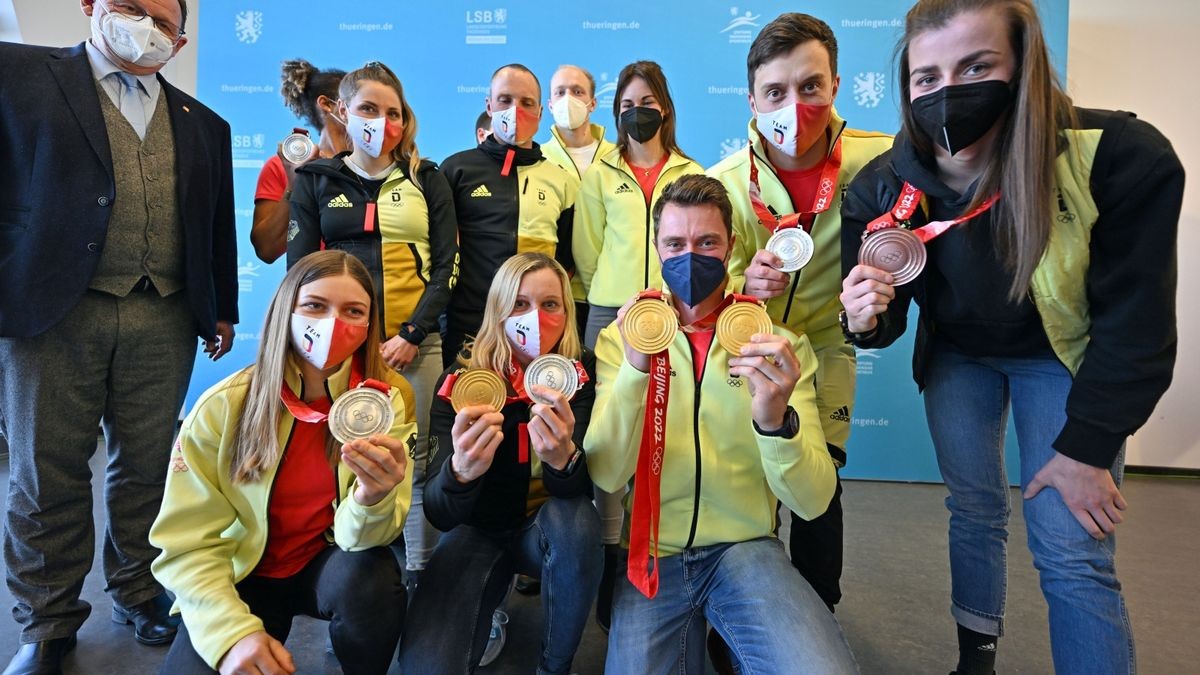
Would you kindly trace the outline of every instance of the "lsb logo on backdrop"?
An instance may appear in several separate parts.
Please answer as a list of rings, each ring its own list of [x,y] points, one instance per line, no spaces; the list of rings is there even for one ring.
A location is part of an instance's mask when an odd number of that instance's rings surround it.
[[[253,10],[246,10],[238,13],[235,17],[235,33],[238,40],[245,44],[251,44],[256,43],[261,36],[263,23],[263,16],[261,11]]]
[[[855,102],[860,106],[868,108],[875,108],[882,102],[885,91],[885,74],[881,72],[860,72],[854,77],[853,90]]]
[[[754,15],[752,11],[747,10],[743,13],[739,13],[739,7],[730,7],[730,13],[733,18],[720,33],[728,33],[729,44],[750,44],[753,40],[761,15]]]
[[[482,44],[497,45],[507,44],[507,8],[497,8],[496,9],[470,10],[465,11],[466,34],[465,43],[476,45]]]

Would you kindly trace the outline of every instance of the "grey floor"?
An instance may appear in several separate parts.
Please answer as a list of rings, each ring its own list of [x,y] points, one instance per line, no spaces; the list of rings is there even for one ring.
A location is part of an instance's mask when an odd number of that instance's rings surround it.
[[[943,486],[851,481],[845,486],[846,540],[845,598],[837,614],[864,673],[946,673],[955,665],[954,626],[949,616]],[[1120,533],[1118,564],[1137,641],[1140,673],[1200,673],[1200,493],[1200,480],[1130,476],[1124,490],[1131,507]],[[997,671],[1001,673],[1051,673],[1045,609],[1029,557],[1014,491],[1014,516],[1009,556],[1008,632],[1000,643]],[[67,673],[156,673],[166,649],[144,647],[134,642],[129,629],[110,622],[110,607],[97,562],[85,585],[85,598],[93,604],[93,614],[79,634],[79,645],[67,660]],[[500,674],[533,672],[540,638],[540,608],[536,599],[512,596],[510,642],[498,661],[482,672]],[[323,623],[299,618],[287,644],[301,673],[339,673],[337,664],[323,653]],[[576,659],[575,670],[582,675],[602,673],[606,646],[603,634],[591,624]],[[7,613],[0,620],[0,665],[17,648],[17,626]],[[0,494],[7,494],[8,462],[0,462]],[[0,589],[0,606],[11,607],[11,595]],[[92,464],[95,475],[103,475],[98,453]]]

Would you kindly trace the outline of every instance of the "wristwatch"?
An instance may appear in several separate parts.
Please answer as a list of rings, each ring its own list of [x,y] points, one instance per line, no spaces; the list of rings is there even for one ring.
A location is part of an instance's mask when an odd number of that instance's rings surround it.
[[[878,331],[878,320],[876,326],[866,332],[858,333],[851,331],[848,325],[848,318],[846,310],[839,311],[839,322],[846,342],[852,344],[862,342],[871,339]]]
[[[584,455],[583,450],[577,447],[575,451],[572,455],[563,469],[563,473],[570,475],[572,473],[580,460]]]
[[[771,431],[765,431],[760,428],[756,421],[752,420],[753,428],[760,436],[771,437],[780,437],[786,439],[790,439],[795,437],[799,431],[800,426],[797,412],[790,404],[785,412],[783,425],[778,429]]]

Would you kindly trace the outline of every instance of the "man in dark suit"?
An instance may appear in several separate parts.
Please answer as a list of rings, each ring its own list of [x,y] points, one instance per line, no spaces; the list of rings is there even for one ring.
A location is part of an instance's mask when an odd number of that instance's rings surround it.
[[[103,488],[107,511],[102,560],[115,622],[134,625],[135,639],[148,645],[171,642],[179,620],[169,616],[170,602],[149,570],[157,551],[148,543],[148,531],[160,505],[174,431],[195,358],[197,334],[213,359],[229,351],[237,318],[236,252],[229,125],[210,110],[166,82],[156,73],[186,42],[184,0],[80,0],[91,23],[92,39],[71,49],[0,44],[0,273],[0,428],[10,444],[10,477],[3,554],[22,645],[4,673],[57,673],[91,607],[78,596],[91,565],[95,543],[89,458],[96,449],[96,428],[102,423],[107,457]]]

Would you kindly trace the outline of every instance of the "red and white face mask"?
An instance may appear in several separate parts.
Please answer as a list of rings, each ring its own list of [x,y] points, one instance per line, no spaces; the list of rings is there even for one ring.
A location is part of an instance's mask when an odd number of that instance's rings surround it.
[[[293,312],[291,320],[291,333],[292,345],[300,357],[322,370],[340,364],[352,355],[366,340],[368,326],[348,323],[336,317],[316,318],[304,316]]]
[[[347,113],[346,129],[353,143],[369,155],[376,158],[382,155],[391,153],[401,140],[403,128],[400,124],[389,121],[386,117],[367,118]]]
[[[539,119],[519,106],[514,105],[506,109],[493,112],[491,117],[492,121],[492,131],[497,140],[508,145],[516,145],[531,140],[537,131]]]
[[[826,130],[830,119],[832,104],[817,105],[798,103],[770,112],[756,112],[757,129],[769,143],[791,158],[798,156],[810,149]]]
[[[547,353],[557,345],[565,331],[566,313],[549,313],[534,309],[524,314],[511,316],[505,320],[504,329],[511,346],[532,359]]]

